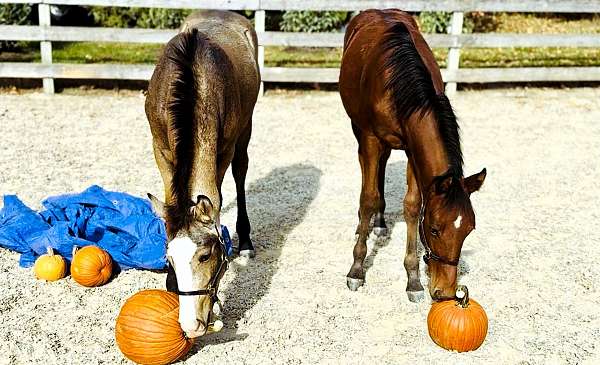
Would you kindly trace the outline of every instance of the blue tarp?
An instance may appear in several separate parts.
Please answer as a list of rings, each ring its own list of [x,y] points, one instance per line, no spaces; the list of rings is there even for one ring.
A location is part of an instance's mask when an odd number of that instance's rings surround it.
[[[21,267],[31,267],[38,256],[46,253],[48,245],[66,259],[71,260],[73,246],[97,245],[108,252],[121,269],[135,268],[148,269],[163,269],[166,265],[166,234],[163,221],[154,214],[149,201],[123,193],[108,191],[94,185],[79,194],[67,194],[48,198],[42,202],[45,209],[40,214],[29,208],[14,195],[4,196],[4,207],[0,211],[0,247],[7,248],[21,253],[20,262]]]

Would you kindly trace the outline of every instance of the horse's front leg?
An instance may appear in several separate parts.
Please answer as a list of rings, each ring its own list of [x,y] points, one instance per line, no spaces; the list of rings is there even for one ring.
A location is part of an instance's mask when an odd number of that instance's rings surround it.
[[[232,171],[236,185],[237,201],[237,216],[236,229],[239,241],[239,255],[251,258],[255,256],[255,250],[252,242],[250,236],[251,229],[249,219],[247,213],[246,202],[245,181],[249,162],[247,150],[251,132],[250,128],[246,135],[241,137],[236,146],[235,152],[232,164]]]
[[[370,220],[374,213],[378,211],[381,201],[378,186],[378,176],[379,162],[384,150],[384,149],[377,137],[371,136],[367,137],[359,136],[359,158],[362,174],[362,187],[360,199],[359,216],[359,224],[357,230],[358,237],[353,252],[354,261],[347,276],[347,285],[350,290],[355,291],[364,284],[365,275],[363,265],[367,250],[366,242],[369,234],[369,226]]]
[[[375,213],[373,233],[377,236],[381,237],[389,235],[388,228],[385,222],[384,214],[386,206],[385,197],[385,174],[387,162],[389,158],[392,150],[386,147],[379,161],[378,176],[378,186],[380,198],[379,210]]]
[[[411,166],[412,162],[409,160],[407,166],[407,182],[408,186],[404,201],[404,216],[407,226],[407,236],[406,255],[404,260],[404,264],[408,277],[408,281],[406,290],[409,300],[413,302],[420,302],[424,297],[424,289],[420,282],[419,261],[417,254],[417,232],[419,221],[420,212],[422,200],[421,195],[413,170]]]

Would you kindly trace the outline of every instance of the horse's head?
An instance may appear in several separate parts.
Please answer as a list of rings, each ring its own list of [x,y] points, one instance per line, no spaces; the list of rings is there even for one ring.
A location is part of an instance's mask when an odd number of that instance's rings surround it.
[[[222,241],[220,229],[215,221],[218,214],[214,209],[210,199],[205,196],[199,196],[196,203],[191,203],[184,216],[171,211],[171,207],[161,202],[153,196],[148,194],[157,213],[162,214],[166,222],[168,239],[167,248],[167,257],[169,264],[167,279],[167,290],[179,294],[179,322],[188,337],[197,337],[205,334],[213,316],[213,306],[218,302],[217,293],[219,283],[227,267],[226,253]]]
[[[447,175],[435,179],[425,197],[423,220],[419,227],[420,236],[426,250],[424,258],[427,263],[430,276],[429,292],[433,300],[438,300],[454,298],[457,282],[457,267],[464,240],[475,227],[475,217],[470,200],[470,194],[478,190],[482,185],[486,176],[485,168],[479,173],[463,179]]]

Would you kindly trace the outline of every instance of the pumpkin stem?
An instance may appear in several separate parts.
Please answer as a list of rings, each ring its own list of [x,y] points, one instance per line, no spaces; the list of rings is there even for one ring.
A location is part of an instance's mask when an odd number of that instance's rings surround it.
[[[468,290],[467,286],[463,285],[459,285],[456,291],[456,295],[457,301],[460,306],[464,308],[468,307],[469,303],[469,299]]]
[[[47,249],[47,253],[49,256],[53,256],[54,255],[54,251],[52,247],[48,246]]]

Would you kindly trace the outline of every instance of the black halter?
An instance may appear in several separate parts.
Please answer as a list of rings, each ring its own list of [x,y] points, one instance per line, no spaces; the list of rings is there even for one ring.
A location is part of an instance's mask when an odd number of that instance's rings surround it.
[[[181,291],[177,288],[175,292],[176,294],[184,296],[202,296],[207,295],[211,297],[213,303],[218,301],[217,295],[219,282],[225,272],[228,268],[228,261],[226,253],[225,243],[216,225],[215,227],[220,243],[222,247],[221,262],[215,274],[212,278],[208,284],[207,288],[191,291]]]
[[[423,256],[423,260],[427,265],[431,260],[440,262],[440,263],[451,266],[458,266],[459,262],[459,258],[452,260],[442,257],[433,252],[430,245],[428,243],[427,238],[425,234],[423,224],[424,226],[425,201],[421,208],[419,222],[419,233],[423,246],[425,250],[425,254]]]

